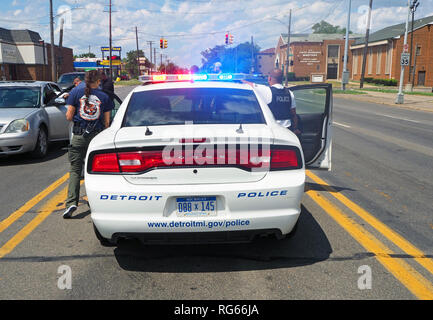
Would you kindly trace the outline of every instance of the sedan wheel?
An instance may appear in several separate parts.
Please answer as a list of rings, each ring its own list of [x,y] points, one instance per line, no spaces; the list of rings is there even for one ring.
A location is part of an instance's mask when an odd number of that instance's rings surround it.
[[[42,128],[41,128],[38,133],[37,143],[36,144],[35,148],[32,153],[32,157],[37,158],[42,158],[46,156],[48,148],[48,142],[47,135],[46,131]]]

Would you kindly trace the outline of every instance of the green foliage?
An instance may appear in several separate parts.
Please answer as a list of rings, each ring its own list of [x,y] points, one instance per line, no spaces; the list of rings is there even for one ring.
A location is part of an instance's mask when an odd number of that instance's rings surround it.
[[[372,83],[387,86],[397,86],[398,82],[396,79],[378,79],[370,77],[366,77],[365,76],[364,81],[368,83]]]
[[[222,66],[221,71],[226,72],[250,73],[252,65],[256,62],[252,58],[252,51],[255,57],[261,48],[257,45],[252,46],[250,42],[244,42],[232,48],[221,45],[218,45],[213,48],[210,48],[201,52],[202,58],[202,65],[201,70],[205,72],[212,72],[215,62],[221,62]],[[254,66],[254,70],[257,70],[256,66]]]
[[[78,55],[74,55],[74,59],[79,58],[96,58],[96,55],[93,53],[85,53]]]
[[[137,51],[136,50],[132,50],[128,52],[127,53],[126,59],[123,60],[126,64],[126,69],[131,78],[138,77],[137,55]],[[149,62],[147,58],[144,65],[149,68],[149,67],[154,66]],[[139,50],[138,52],[138,56],[141,57],[145,57],[143,50]]]
[[[334,26],[327,22],[323,20],[319,23],[317,23],[313,25],[312,30],[313,28],[313,33],[326,34],[332,34],[336,33],[345,34],[346,32],[346,28],[342,28],[338,26]],[[353,34],[351,33],[353,32],[349,31],[350,34]]]

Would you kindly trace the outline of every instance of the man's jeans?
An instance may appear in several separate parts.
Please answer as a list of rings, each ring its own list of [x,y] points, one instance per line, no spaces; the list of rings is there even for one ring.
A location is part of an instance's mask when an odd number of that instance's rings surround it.
[[[71,165],[70,170],[70,174],[68,192],[68,196],[66,202],[66,208],[68,208],[72,205],[78,206],[78,203],[80,195],[80,180],[88,147],[90,142],[98,133],[97,131],[86,136],[78,135],[74,135],[72,141],[71,145],[69,147],[69,160]]]

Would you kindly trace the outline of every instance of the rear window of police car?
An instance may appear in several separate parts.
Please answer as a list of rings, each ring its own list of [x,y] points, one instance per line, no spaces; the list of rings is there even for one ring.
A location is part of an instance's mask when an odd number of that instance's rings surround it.
[[[202,124],[261,124],[265,123],[264,117],[260,106],[253,91],[238,89],[216,88],[188,88],[184,89],[176,89],[152,90],[134,93],[131,97],[123,122],[123,127],[159,125]]]

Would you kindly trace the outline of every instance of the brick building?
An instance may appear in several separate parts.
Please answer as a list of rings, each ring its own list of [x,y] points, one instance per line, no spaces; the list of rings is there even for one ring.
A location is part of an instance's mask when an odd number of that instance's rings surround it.
[[[325,79],[341,79],[343,68],[343,63],[345,40],[345,34],[316,34],[293,34],[290,38],[290,47],[289,72],[293,72],[297,78],[302,77],[309,77],[313,74],[322,74]],[[287,34],[281,34],[278,41],[276,49],[275,66],[284,70],[287,56]],[[358,35],[350,35],[349,44],[353,44]],[[352,58],[349,52],[348,59],[348,67],[350,67]]]
[[[38,33],[30,30],[11,30],[0,28],[0,80],[52,80],[56,81],[58,79],[51,79],[51,45],[44,43]],[[55,46],[55,52],[58,62],[58,74],[60,74],[73,71],[73,51],[69,48],[63,48],[60,50],[58,46]]]
[[[400,56],[403,51],[405,27],[404,23],[385,28],[370,34],[366,61],[365,77],[384,79],[397,79],[399,82],[401,69],[400,62]],[[412,67],[415,67],[414,86],[433,86],[433,15],[414,21]],[[361,74],[363,51],[365,44],[364,38],[360,38],[350,47],[353,56],[352,69],[352,79],[357,80],[361,79]],[[409,68],[405,67],[404,84],[409,83]],[[409,21],[408,45],[410,53],[411,31],[412,27]]]
[[[271,71],[275,68],[275,48],[268,48],[270,49],[263,50],[258,53],[256,59],[257,73],[263,74],[265,75],[269,75]]]

